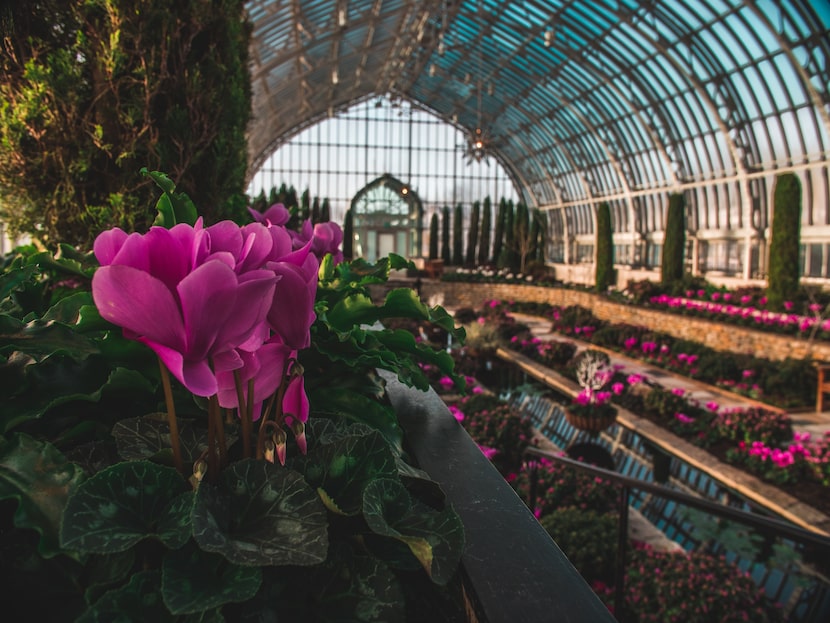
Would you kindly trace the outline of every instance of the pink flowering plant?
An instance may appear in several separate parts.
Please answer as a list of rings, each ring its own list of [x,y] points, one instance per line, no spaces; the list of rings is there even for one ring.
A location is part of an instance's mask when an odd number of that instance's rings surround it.
[[[97,237],[92,255],[63,245],[56,254],[23,248],[0,272],[0,382],[7,396],[0,407],[0,493],[4,539],[0,548],[2,559],[36,561],[12,590],[24,596],[37,586],[37,599],[54,604],[58,594],[67,620],[109,620],[126,611],[137,620],[247,620],[266,609],[287,620],[318,620],[331,608],[355,618],[367,599],[378,606],[377,620],[404,620],[411,605],[403,597],[401,570],[418,568],[439,593],[453,577],[464,543],[464,530],[452,506],[419,499],[437,485],[406,464],[403,435],[377,369],[390,371],[405,383],[425,390],[430,385],[422,366],[431,366],[462,387],[449,354],[420,343],[407,331],[384,328],[384,319],[405,318],[440,327],[463,340],[446,310],[426,307],[410,289],[392,290],[379,305],[371,301],[367,286],[385,281],[390,270],[409,266],[395,255],[375,263],[339,261],[340,228],[332,223],[287,227],[293,213],[281,204],[254,215],[254,223],[203,223],[189,199],[163,173],[147,174],[163,189],[155,225],[143,234],[111,229]]]
[[[723,557],[702,551],[683,553],[664,552],[642,545],[632,550],[625,572],[625,611],[630,620],[641,622],[668,623],[708,623],[712,622],[737,623],[747,621],[762,623],[775,623],[783,621],[781,606],[773,603],[755,583],[751,576]],[[613,600],[613,590],[609,587],[602,586],[594,588],[612,609],[616,610]]]

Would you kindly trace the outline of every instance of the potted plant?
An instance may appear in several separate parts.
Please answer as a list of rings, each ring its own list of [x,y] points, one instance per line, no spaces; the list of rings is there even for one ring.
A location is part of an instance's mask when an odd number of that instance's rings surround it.
[[[387,317],[406,317],[440,326],[463,339],[444,309],[425,307],[410,289],[393,290],[379,306],[371,302],[367,288],[408,263],[395,255],[372,265],[359,261],[337,263],[337,226],[287,228],[294,215],[276,205],[244,227],[228,221],[205,227],[192,204],[162,173],[148,173],[163,190],[155,226],[144,235],[111,229],[96,240],[94,257],[63,245],[57,255],[30,249],[12,258],[0,276],[0,376],[6,397],[0,411],[0,551],[8,614],[45,621],[152,620],[256,620],[265,612],[277,619],[399,621],[457,611],[459,585],[456,570],[466,539],[460,519],[434,480],[408,462],[407,444],[377,369],[390,370],[402,383],[425,390],[429,385],[420,365],[434,366],[453,377],[451,356],[416,342],[411,334],[376,324]]]
[[[593,351],[587,351],[580,357],[576,369],[576,375],[577,381],[582,388],[572,401],[564,410],[567,421],[576,428],[595,434],[609,427],[616,420],[617,410],[611,402],[613,395],[612,391],[602,391],[602,388],[610,382],[613,376],[613,370],[607,367],[607,356]]]

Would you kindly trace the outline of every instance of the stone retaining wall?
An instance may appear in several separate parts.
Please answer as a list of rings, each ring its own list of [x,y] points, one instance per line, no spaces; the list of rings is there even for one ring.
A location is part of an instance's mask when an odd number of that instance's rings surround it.
[[[521,285],[497,284],[479,284],[435,281],[429,280],[421,283],[421,293],[423,300],[454,308],[461,307],[479,308],[486,299],[544,302],[560,306],[579,305],[591,309],[595,316],[605,321],[626,323],[643,326],[681,338],[700,342],[714,349],[749,354],[775,360],[782,360],[787,358],[816,360],[830,362],[830,343],[809,341],[795,336],[771,334],[734,325],[615,303],[587,292],[569,289]]]

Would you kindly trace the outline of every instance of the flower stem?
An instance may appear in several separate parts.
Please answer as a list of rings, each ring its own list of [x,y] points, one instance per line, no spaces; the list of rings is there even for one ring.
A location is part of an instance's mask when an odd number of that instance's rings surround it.
[[[169,373],[163,362],[159,358],[160,373],[164,392],[167,411],[174,465],[179,472],[184,474],[183,462],[181,453],[178,428],[176,415]]]
[[[241,427],[241,438],[243,454],[243,458],[249,458],[251,454],[250,442],[251,440],[251,433],[250,420],[247,420],[248,409],[243,391],[241,377],[238,370],[233,370],[234,378],[237,395],[238,407],[238,411]],[[249,394],[248,399],[252,398]]]
[[[270,416],[272,408],[276,404],[276,412],[275,421],[279,422],[282,415],[282,401],[287,384],[287,373],[288,363],[287,360],[283,366],[280,385],[274,395],[272,395],[268,402],[261,419],[257,438],[256,457],[262,459],[264,455],[265,428]]]
[[[218,470],[216,447],[216,432],[217,424],[218,402],[216,395],[209,397],[208,408],[208,449],[207,453],[208,471],[208,477],[211,482],[215,482]]]

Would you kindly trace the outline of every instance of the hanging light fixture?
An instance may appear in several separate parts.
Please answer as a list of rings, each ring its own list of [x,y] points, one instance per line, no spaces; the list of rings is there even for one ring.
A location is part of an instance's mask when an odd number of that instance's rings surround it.
[[[488,153],[490,145],[490,141],[488,135],[482,128],[482,101],[484,86],[482,71],[482,45],[477,45],[477,58],[478,70],[476,90],[477,101],[476,116],[476,127],[468,137],[465,153],[468,163],[485,161],[488,165]],[[482,37],[484,31],[482,15],[483,13],[480,0],[477,7],[477,11],[479,18],[479,31]]]

